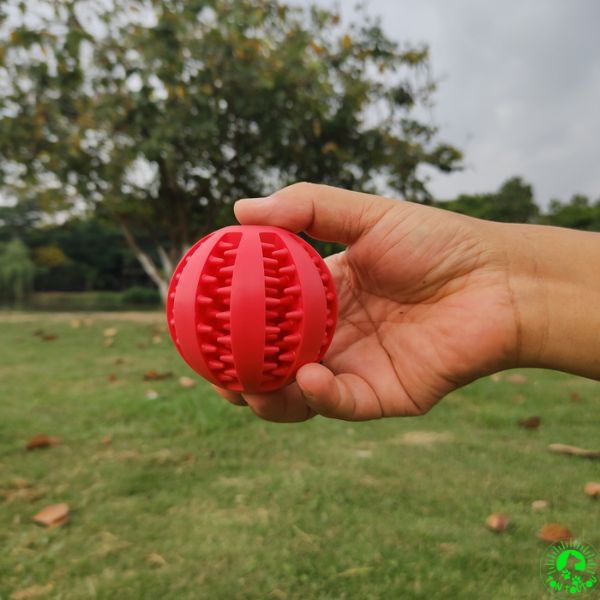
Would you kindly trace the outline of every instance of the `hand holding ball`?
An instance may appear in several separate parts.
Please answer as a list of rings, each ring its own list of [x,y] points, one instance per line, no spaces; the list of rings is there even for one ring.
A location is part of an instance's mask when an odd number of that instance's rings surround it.
[[[171,336],[180,354],[192,369],[214,384],[230,390],[250,392],[265,392],[280,388],[292,382],[298,369],[305,364],[320,361],[331,343],[337,318],[337,301],[334,284],[326,264],[311,246],[291,232],[271,226],[231,226],[216,231],[197,242],[186,254],[177,267],[170,284],[167,305],[167,317]]]

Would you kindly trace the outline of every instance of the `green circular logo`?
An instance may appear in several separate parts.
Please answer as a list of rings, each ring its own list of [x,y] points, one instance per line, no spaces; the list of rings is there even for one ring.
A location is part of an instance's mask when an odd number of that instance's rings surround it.
[[[547,588],[554,593],[566,595],[582,594],[600,589],[599,579],[596,574],[598,554],[592,546],[570,539],[568,542],[561,542],[553,544],[546,549],[541,561],[541,575]]]

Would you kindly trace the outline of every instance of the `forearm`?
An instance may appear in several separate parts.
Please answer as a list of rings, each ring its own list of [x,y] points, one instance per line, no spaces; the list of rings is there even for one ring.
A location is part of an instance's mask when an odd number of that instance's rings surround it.
[[[507,249],[510,288],[513,296],[518,328],[517,335],[517,365],[552,368],[600,380],[600,233],[583,232],[553,227],[525,225],[499,225]]]

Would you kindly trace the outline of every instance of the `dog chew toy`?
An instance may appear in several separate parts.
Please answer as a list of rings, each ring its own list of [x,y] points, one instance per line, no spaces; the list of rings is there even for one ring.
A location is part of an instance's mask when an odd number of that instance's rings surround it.
[[[166,311],[170,333],[177,350],[192,369],[211,382],[225,389],[249,392],[265,392],[275,390],[292,382],[298,369],[304,364],[321,361],[332,340],[337,318],[337,298],[332,277],[323,259],[308,243],[289,231],[272,226],[230,226],[216,231],[198,241],[186,254],[176,268],[169,287]]]

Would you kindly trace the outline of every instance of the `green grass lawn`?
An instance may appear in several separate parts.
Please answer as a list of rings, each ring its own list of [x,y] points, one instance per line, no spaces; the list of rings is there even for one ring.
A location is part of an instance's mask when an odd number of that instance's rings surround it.
[[[236,408],[217,398],[203,382],[188,390],[179,386],[178,376],[193,375],[172,348],[159,314],[97,314],[81,322],[82,316],[3,313],[0,324],[0,599],[38,597],[74,599],[374,599],[540,599],[545,593],[539,574],[539,560],[547,544],[537,538],[538,529],[547,522],[561,522],[581,540],[600,548],[600,503],[583,494],[585,481],[600,480],[600,462],[549,453],[548,443],[559,442],[592,448],[600,446],[600,385],[556,372],[528,371],[526,383],[484,379],[450,396],[426,417],[358,423],[339,422],[318,418],[304,424],[276,425],[259,420],[246,408]],[[46,505],[66,501],[72,509],[69,525],[48,529],[32,523],[31,517]],[[507,512],[512,522],[506,534],[495,534],[485,529],[484,521],[491,512]],[[26,441],[39,432],[60,437],[60,446],[26,452]],[[517,420],[538,414],[543,421],[537,431],[519,428]],[[144,382],[145,371],[174,372],[169,380]],[[117,327],[113,347],[104,347],[103,329]],[[550,507],[534,512],[531,502],[542,498]],[[33,333],[40,329],[57,338],[47,341]],[[153,389],[159,398],[146,396]]]

